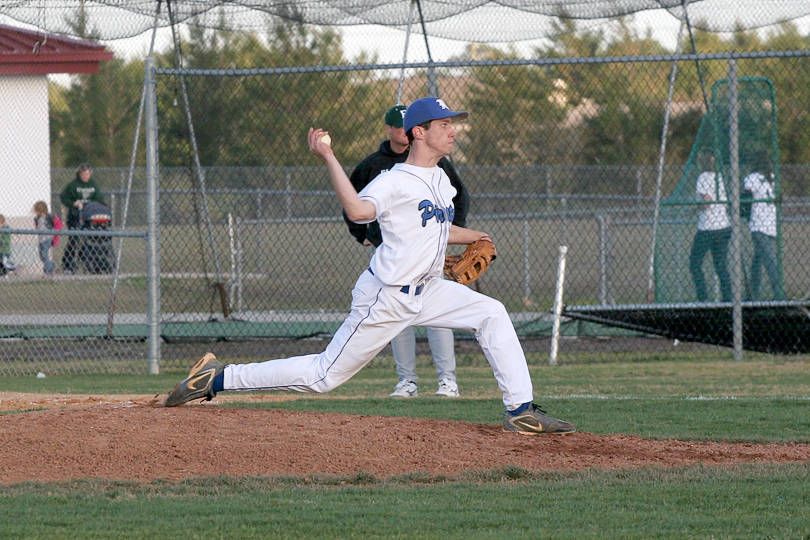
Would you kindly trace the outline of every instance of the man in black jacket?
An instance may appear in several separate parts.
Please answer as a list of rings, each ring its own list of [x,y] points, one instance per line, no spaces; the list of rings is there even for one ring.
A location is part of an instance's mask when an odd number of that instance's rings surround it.
[[[385,130],[388,138],[381,143],[378,151],[368,156],[356,166],[350,177],[352,185],[359,192],[381,173],[406,160],[409,149],[409,142],[403,128],[403,119],[406,109],[405,105],[398,105],[385,112]],[[438,385],[437,396],[459,397],[455,371],[456,363],[454,351],[454,339],[452,329],[427,328],[428,341],[433,355],[433,362],[438,374]],[[390,397],[417,397],[417,376],[415,372],[416,357],[415,336],[413,327],[409,327],[391,341],[399,381]],[[455,209],[453,224],[465,228],[470,199],[469,195],[457,173],[448,159],[442,158],[438,164],[447,174],[457,193],[453,200]],[[344,212],[344,218],[352,235],[361,245],[378,247],[383,241],[379,225],[376,221],[368,224],[357,224],[347,219]]]

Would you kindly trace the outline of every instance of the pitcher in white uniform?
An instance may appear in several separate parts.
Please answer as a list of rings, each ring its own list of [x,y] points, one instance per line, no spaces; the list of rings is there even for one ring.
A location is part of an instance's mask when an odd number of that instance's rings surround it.
[[[573,424],[549,416],[533,402],[533,390],[526,359],[513,325],[503,304],[466,286],[441,278],[447,244],[468,245],[488,234],[452,225],[454,189],[445,173],[437,165],[438,161],[452,152],[456,136],[453,121],[467,118],[468,112],[451,110],[440,98],[428,97],[417,100],[408,107],[404,119],[404,127],[412,146],[406,161],[381,174],[357,194],[329,145],[322,142],[324,130],[309,128],[308,141],[312,153],[324,160],[330,175],[332,186],[348,218],[357,223],[379,222],[384,240],[372,257],[369,268],[359,276],[352,293],[351,312],[322,353],[256,363],[223,365],[210,352],[202,357],[191,370],[188,377],[176,385],[165,401],[167,407],[176,406],[194,399],[212,399],[219,391],[276,390],[326,393],[346,381],[371,361],[388,342],[409,326],[431,326],[473,332],[493,370],[506,408],[503,420],[504,430],[526,434],[574,432]]]

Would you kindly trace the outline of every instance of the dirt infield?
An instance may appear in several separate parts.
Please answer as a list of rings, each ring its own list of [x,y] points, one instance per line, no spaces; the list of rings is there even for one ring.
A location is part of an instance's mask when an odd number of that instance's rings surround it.
[[[694,463],[717,464],[801,462],[810,460],[810,444],[735,444],[652,440],[622,434],[600,435],[585,433],[551,436],[525,436],[501,431],[500,425],[481,425],[457,421],[303,412],[223,407],[210,403],[167,409],[159,406],[157,397],[137,395],[85,396],[0,393],[0,411],[28,411],[0,416],[0,440],[4,441],[0,456],[1,484],[29,481],[65,481],[84,478],[150,480],[218,476],[351,475],[362,472],[382,478],[420,472],[432,475],[452,475],[466,471],[496,469],[512,465],[533,471],[567,471],[591,468],[624,468],[654,465],[667,467]],[[251,399],[273,400],[278,398],[258,395]]]

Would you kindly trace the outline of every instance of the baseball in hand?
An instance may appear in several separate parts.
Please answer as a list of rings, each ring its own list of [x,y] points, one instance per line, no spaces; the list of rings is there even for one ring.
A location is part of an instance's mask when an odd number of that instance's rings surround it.
[[[330,135],[327,133],[321,137],[320,141],[326,145],[331,147],[331,143],[332,141]]]

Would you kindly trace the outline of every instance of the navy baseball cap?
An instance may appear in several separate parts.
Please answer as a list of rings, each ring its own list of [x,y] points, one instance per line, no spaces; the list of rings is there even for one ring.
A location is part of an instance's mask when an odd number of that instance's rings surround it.
[[[407,108],[405,105],[396,105],[386,111],[384,118],[385,118],[385,124],[392,127],[397,128],[403,127],[403,119],[405,112]]]
[[[441,99],[434,97],[425,97],[414,102],[408,107],[403,120],[403,126],[406,133],[414,127],[423,123],[433,120],[453,117],[457,117],[462,120],[468,117],[469,113],[465,111],[451,111],[449,107]]]

